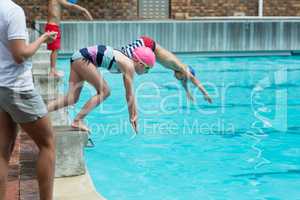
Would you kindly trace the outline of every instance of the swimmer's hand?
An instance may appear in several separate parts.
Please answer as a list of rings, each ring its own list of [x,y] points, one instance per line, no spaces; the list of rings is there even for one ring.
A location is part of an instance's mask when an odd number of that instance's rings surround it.
[[[57,37],[57,34],[59,33],[55,32],[46,32],[41,36],[44,40],[44,42],[49,43],[53,42]]]
[[[135,133],[138,134],[138,130],[137,121],[138,121],[137,116],[135,116],[131,118],[130,121],[131,124],[133,129],[134,129]]]
[[[187,97],[190,101],[194,102],[195,100],[193,96],[193,95],[190,94],[190,92],[187,92]]]
[[[211,104],[212,103],[212,99],[210,98],[208,94],[205,94],[204,97],[205,100]]]

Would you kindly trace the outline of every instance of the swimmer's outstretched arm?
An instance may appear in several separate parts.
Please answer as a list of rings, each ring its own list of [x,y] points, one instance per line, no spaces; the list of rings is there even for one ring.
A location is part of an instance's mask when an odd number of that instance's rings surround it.
[[[80,6],[76,4],[71,3],[66,0],[58,0],[59,3],[64,7],[70,10],[74,11],[78,11],[82,13],[83,13],[83,14],[87,19],[92,20],[93,20],[93,17],[92,16],[87,9]]]
[[[186,69],[185,72],[184,71],[186,78],[187,76],[187,79],[191,80],[192,83],[201,91],[204,96],[204,98],[207,102],[212,103],[212,100],[208,94],[208,93],[200,81],[201,80],[199,80],[188,71]]]
[[[189,100],[194,101],[194,97],[193,96],[190,92],[187,84],[187,80],[186,79],[184,80],[179,80],[184,89]]]
[[[133,81],[134,73],[132,70],[128,70],[124,72],[123,73],[123,79],[126,92],[126,99],[127,101],[129,114],[130,122],[135,132],[138,133],[138,127],[137,122],[138,124],[138,118],[136,105],[134,93],[133,88]]]
[[[211,103],[212,101],[207,92],[199,80],[190,73],[187,66],[178,59],[175,55],[158,44],[156,44],[155,54],[159,63],[164,67],[171,70],[176,71],[174,72],[178,71],[184,74],[184,77],[186,77],[186,79],[180,81],[186,92],[189,99],[193,100],[194,99],[189,90],[187,86],[187,79],[191,80],[192,83],[203,93],[205,100]]]

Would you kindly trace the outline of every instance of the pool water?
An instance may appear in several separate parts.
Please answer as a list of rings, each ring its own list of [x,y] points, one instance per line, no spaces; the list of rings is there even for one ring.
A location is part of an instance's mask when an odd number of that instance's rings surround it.
[[[213,98],[213,105],[205,102],[200,92],[191,87],[196,100],[193,104],[187,100],[183,91],[171,72],[158,65],[148,74],[136,77],[135,84],[139,110],[139,134],[135,137],[129,123],[124,89],[121,75],[117,75],[102,71],[111,89],[111,96],[85,119],[92,130],[92,138],[95,144],[95,148],[87,148],[85,152],[88,169],[97,191],[110,200],[169,200],[230,199],[263,199],[267,200],[300,199],[300,56],[283,57],[204,58],[193,55],[179,55],[184,62],[195,67],[198,76]],[[70,116],[74,115],[90,96],[96,94],[92,87],[86,85],[76,106],[70,108]],[[66,72],[65,83],[68,79],[69,61],[61,58],[59,65]]]

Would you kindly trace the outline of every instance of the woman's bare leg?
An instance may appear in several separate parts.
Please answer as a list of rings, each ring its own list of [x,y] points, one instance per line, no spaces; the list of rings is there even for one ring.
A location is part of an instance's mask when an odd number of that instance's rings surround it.
[[[37,177],[39,185],[40,200],[53,200],[53,185],[55,165],[55,147],[53,130],[48,116],[47,116],[32,122],[19,124],[22,128],[33,140],[37,145],[39,149],[39,153],[37,163]]]
[[[16,125],[8,114],[4,112],[0,112],[0,200],[4,200],[5,199],[6,187],[7,180],[8,166],[9,162],[14,146],[17,133],[17,127]]]

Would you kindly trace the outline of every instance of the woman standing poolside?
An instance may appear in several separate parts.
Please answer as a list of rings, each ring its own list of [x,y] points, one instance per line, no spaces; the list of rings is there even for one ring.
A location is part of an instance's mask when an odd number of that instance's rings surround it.
[[[39,186],[40,200],[52,200],[53,194],[53,184],[55,160],[55,149],[53,131],[48,116],[46,107],[40,95],[35,91],[31,71],[32,63],[28,60],[38,49],[43,42],[49,42],[56,38],[56,33],[46,33],[30,44],[27,43],[28,39],[25,16],[23,9],[11,0],[1,0],[0,3],[0,91],[0,200],[4,200],[6,191],[6,185],[8,169],[8,165],[14,146],[17,134],[17,123],[32,138],[37,145],[39,149],[37,164],[37,175]]]
[[[69,84],[69,89],[67,95],[49,103],[47,108],[50,112],[66,106],[75,104],[78,100],[81,92],[84,81],[86,81],[92,85],[96,90],[97,94],[89,100],[75,118],[72,124],[72,127],[77,128],[81,130],[88,131],[88,127],[83,122],[84,117],[93,109],[107,98],[110,94],[110,90],[108,85],[101,74],[97,69],[97,68],[101,67],[106,69],[112,73],[122,73],[126,93],[126,97],[129,112],[130,122],[135,132],[138,132],[138,124],[137,126],[138,118],[133,86],[133,79],[136,72],[139,75],[148,72],[150,68],[154,66],[155,62],[155,56],[151,49],[147,47],[140,47],[135,49],[131,58],[128,57],[121,52],[109,46],[99,45],[83,48],[73,54],[71,61],[71,66]]]

